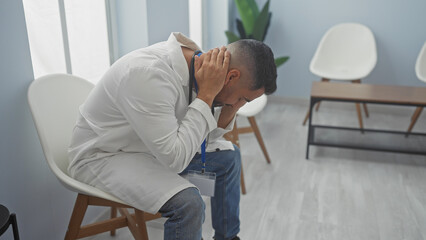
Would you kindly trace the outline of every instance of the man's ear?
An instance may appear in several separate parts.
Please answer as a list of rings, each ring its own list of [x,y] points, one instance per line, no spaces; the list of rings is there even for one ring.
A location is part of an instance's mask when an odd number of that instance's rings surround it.
[[[236,83],[240,78],[241,76],[241,72],[237,69],[230,69],[228,73],[227,74],[224,85],[225,85],[229,84],[232,80],[232,83]]]

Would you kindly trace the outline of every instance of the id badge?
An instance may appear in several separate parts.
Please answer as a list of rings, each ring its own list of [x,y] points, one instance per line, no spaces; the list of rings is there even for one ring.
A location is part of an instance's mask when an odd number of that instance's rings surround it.
[[[199,171],[190,170],[187,175],[184,176],[187,180],[196,186],[200,191],[201,195],[212,197],[214,197],[215,188],[216,174],[211,172],[205,172],[203,173]]]

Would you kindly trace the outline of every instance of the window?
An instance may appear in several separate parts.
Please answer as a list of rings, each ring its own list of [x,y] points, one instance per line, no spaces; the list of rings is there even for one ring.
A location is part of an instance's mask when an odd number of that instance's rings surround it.
[[[189,6],[189,36],[199,47],[203,48],[203,39],[202,35],[203,19],[203,0],[189,0],[188,4]]]
[[[96,83],[110,66],[110,50],[108,38],[108,30],[105,0],[36,0],[23,0],[24,9],[27,27],[31,55],[35,78],[52,73],[67,73],[76,75],[84,78],[94,83]]]

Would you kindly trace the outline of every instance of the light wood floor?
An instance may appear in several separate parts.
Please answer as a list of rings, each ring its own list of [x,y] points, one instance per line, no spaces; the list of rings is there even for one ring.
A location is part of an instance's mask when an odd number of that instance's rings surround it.
[[[296,240],[398,240],[405,239],[409,240],[426,239],[426,156],[319,147],[311,147],[310,161],[305,159],[307,128],[301,125],[307,109],[307,101],[272,98],[265,109],[256,118],[271,158],[272,164],[268,165],[265,160],[254,136],[250,134],[240,135],[242,158],[248,194],[241,198],[241,232],[239,236],[244,240],[273,240],[277,239]],[[408,128],[411,115],[415,109],[410,107],[393,107],[369,104],[370,118],[364,118],[365,128],[384,128],[402,130]],[[355,127],[359,126],[354,104],[324,102],[313,120],[317,123]],[[117,240],[132,239],[130,232],[126,229],[120,229],[115,237],[103,234],[87,239],[98,240]],[[150,240],[163,240],[161,222],[148,223]],[[203,226],[203,239],[211,239],[213,232],[211,225],[209,202],[206,198],[207,208],[206,221]],[[413,131],[426,132],[426,114],[423,113]],[[244,119],[239,119],[240,127],[249,123]]]

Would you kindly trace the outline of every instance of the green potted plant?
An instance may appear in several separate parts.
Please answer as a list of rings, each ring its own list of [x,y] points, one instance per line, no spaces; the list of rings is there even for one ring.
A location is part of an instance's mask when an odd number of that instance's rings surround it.
[[[269,27],[272,14],[269,10],[269,5],[270,1],[268,0],[260,12],[257,3],[253,0],[234,0],[240,15],[241,19],[236,18],[237,29],[239,33],[239,37],[231,31],[226,31],[225,33],[228,39],[228,43],[234,42],[240,39],[254,39],[263,42],[266,36]],[[279,57],[275,59],[276,68],[285,63],[289,58],[289,56],[285,56],[283,57]]]

